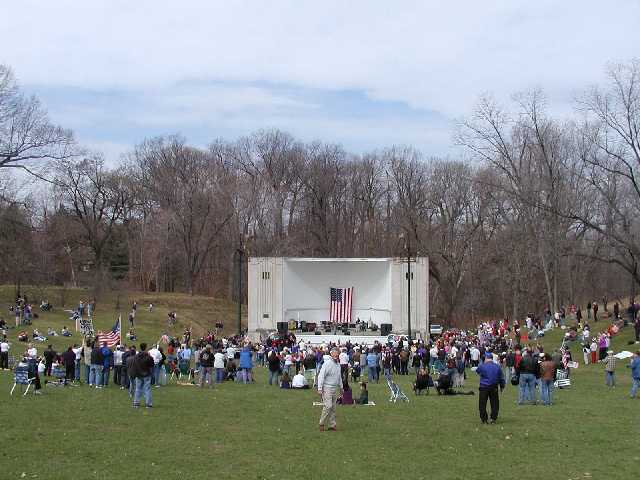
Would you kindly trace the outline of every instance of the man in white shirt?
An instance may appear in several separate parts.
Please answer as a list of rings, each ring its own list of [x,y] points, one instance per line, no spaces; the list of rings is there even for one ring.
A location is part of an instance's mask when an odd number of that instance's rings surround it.
[[[339,355],[339,364],[340,364],[342,379],[344,383],[345,379],[349,380],[348,379],[349,356],[347,353],[345,348],[341,348],[341,351]]]
[[[479,365],[480,355],[480,351],[477,347],[477,346],[473,345],[470,350],[470,355],[471,363],[472,367],[478,367]]]
[[[38,353],[36,348],[30,343],[28,345],[27,353],[30,359],[37,359]]]
[[[153,359],[154,363],[152,378],[152,383],[155,384],[156,388],[160,386],[158,382],[159,380],[160,368],[160,362],[162,359],[162,354],[159,350],[158,345],[156,345],[147,352],[151,357]]]
[[[230,343],[226,350],[227,356],[227,362],[231,362],[235,363],[235,360],[236,348],[231,344]]]
[[[8,362],[8,354],[10,349],[10,345],[7,340],[6,335],[0,343],[0,369],[4,370],[9,369]]]
[[[308,389],[309,387],[308,382],[304,375],[300,372],[294,376],[292,380],[292,388],[295,389]]]
[[[326,360],[323,364],[317,379],[318,392],[322,398],[323,408],[319,422],[320,431],[324,431],[328,422],[328,430],[336,430],[336,411],[337,399],[341,391],[342,381],[341,372],[339,362],[339,352],[337,348],[333,348],[330,353],[330,359]]]
[[[225,356],[221,350],[217,350],[214,356],[214,367],[216,374],[216,383],[220,383],[224,380],[225,366]]]
[[[72,351],[74,352],[75,356],[75,380],[78,381],[80,380],[80,376],[81,356],[83,348],[82,346],[78,346],[77,344],[74,344]]]

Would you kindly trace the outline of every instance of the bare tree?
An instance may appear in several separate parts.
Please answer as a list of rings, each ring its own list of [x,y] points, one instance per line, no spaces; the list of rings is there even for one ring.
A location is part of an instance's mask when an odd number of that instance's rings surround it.
[[[51,124],[45,111],[36,97],[26,97],[20,91],[10,68],[0,64],[0,168],[9,168],[20,169],[41,179],[46,179],[43,170],[51,160],[63,160],[71,158],[74,154],[74,143],[71,131]]]

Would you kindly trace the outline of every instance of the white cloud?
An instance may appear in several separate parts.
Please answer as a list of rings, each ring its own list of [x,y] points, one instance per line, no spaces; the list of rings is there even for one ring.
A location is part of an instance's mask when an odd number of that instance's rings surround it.
[[[0,28],[4,32],[0,61],[11,64],[24,85],[71,86],[102,90],[118,89],[150,93],[146,111],[134,113],[141,122],[164,125],[163,113],[171,111],[187,124],[243,114],[277,116],[281,111],[297,112],[315,107],[310,103],[263,89],[236,85],[269,84],[306,89],[363,91],[373,99],[402,102],[414,108],[438,111],[451,118],[467,114],[480,94],[489,91],[506,100],[514,92],[536,86],[544,88],[552,100],[569,108],[573,91],[601,81],[606,61],[628,59],[636,53],[640,38],[637,20],[640,16],[640,3],[634,1],[554,0],[523,1],[393,2],[379,0],[339,1],[197,1],[183,2],[151,0],[133,2],[108,0],[43,2],[26,0],[5,3],[0,14]],[[229,85],[183,92],[179,85],[221,82]],[[327,126],[327,141],[341,134]]]

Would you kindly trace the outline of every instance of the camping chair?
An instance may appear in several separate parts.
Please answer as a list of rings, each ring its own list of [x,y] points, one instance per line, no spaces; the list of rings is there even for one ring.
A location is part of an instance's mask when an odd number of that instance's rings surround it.
[[[387,383],[390,390],[390,396],[389,401],[395,403],[399,400],[403,400],[409,403],[409,398],[403,393],[401,389],[391,378],[387,378]]]
[[[27,386],[23,393],[23,397],[27,394],[31,385],[35,378],[29,378],[29,367],[25,364],[18,364],[14,371],[14,384],[11,390],[10,395],[12,395],[14,390],[17,385],[21,385],[21,389],[25,385]]]
[[[568,370],[562,369],[557,370],[556,380],[554,383],[554,388],[565,388],[571,386],[571,381],[569,377],[569,374]]]
[[[433,363],[431,367],[431,375],[435,377],[436,376],[445,369],[445,364],[442,360],[438,359],[433,362]]]
[[[181,369],[177,366],[176,362],[172,361],[167,364],[171,373],[170,374],[169,380],[175,379],[177,381],[181,379],[182,373]]]

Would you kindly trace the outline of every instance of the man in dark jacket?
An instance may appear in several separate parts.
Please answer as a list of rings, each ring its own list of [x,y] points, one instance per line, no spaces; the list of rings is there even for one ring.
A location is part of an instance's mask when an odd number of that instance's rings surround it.
[[[536,403],[536,390],[535,392],[536,379],[539,375],[539,368],[537,359],[533,357],[532,353],[529,349],[525,349],[521,360],[518,366],[517,371],[519,375],[519,393],[518,404],[521,405],[527,402]]]
[[[48,345],[48,347],[43,353],[45,361],[45,375],[47,376],[51,376],[52,364],[57,355],[55,351],[53,350],[52,345]]]
[[[133,344],[129,349],[124,352],[123,357],[122,363],[123,367],[122,372],[121,389],[125,389],[129,390],[130,397],[133,397],[135,383],[134,378],[131,374],[134,374],[132,365],[136,354],[136,349]]]
[[[151,377],[154,365],[154,360],[148,353],[146,350],[147,346],[146,343],[140,343],[140,352],[138,352],[134,358],[132,366],[135,377],[135,392],[133,400],[133,407],[137,409],[140,405],[140,397],[144,395],[146,408],[152,408]]]
[[[103,363],[104,359],[100,348],[98,345],[94,344],[91,350],[90,367],[89,386],[95,385],[96,388],[102,388],[102,377]]]

